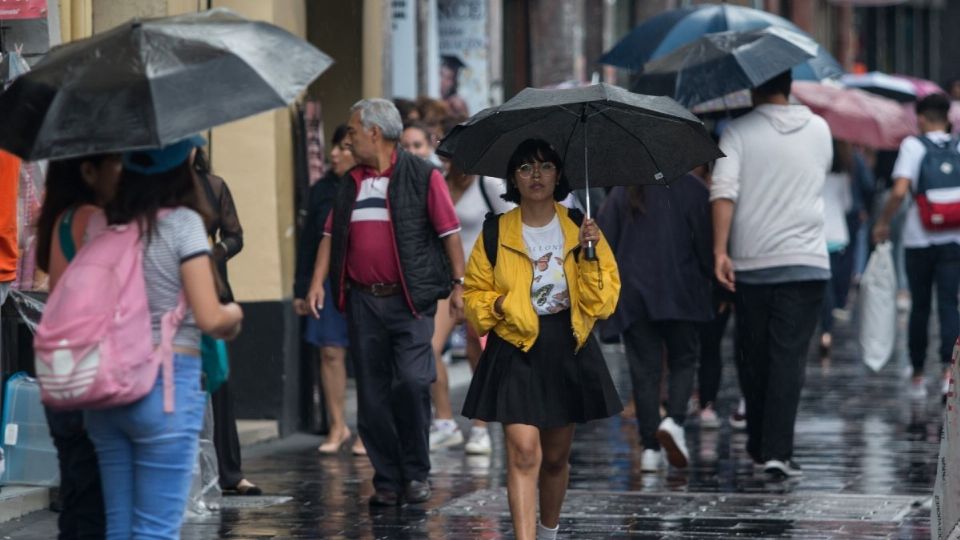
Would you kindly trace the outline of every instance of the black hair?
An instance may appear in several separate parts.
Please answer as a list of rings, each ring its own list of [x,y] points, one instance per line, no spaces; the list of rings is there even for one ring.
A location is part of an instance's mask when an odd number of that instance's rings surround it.
[[[340,144],[346,136],[348,131],[348,126],[344,124],[339,124],[335,129],[332,135],[332,145],[336,146]]]
[[[135,172],[127,168],[123,170],[114,198],[105,208],[108,224],[118,224],[136,221],[149,240],[156,226],[157,211],[164,208],[188,207],[200,214],[206,224],[210,221],[192,173],[190,159],[173,169],[162,173],[148,175]],[[135,154],[130,159],[136,164],[141,156]]]
[[[767,97],[781,94],[788,99],[791,93],[792,77],[792,72],[787,70],[772,78],[752,90],[757,95]]]
[[[951,103],[949,99],[945,94],[935,93],[927,96],[917,101],[915,108],[917,116],[924,116],[928,121],[940,123],[948,123],[949,113]]]
[[[104,161],[118,156],[107,154],[101,154],[53,161],[49,163],[45,183],[45,193],[36,225],[37,229],[36,266],[45,272],[49,272],[50,254],[55,225],[60,216],[70,208],[85,204],[98,204],[97,192],[83,178],[81,168],[83,163],[88,162],[98,166]]]
[[[424,122],[420,121],[412,121],[410,122],[405,122],[403,126],[403,130],[405,131],[408,129],[416,129],[421,131],[424,135],[428,143],[428,144],[432,144],[433,134],[430,129],[430,126]]]
[[[540,139],[527,139],[518,146],[509,159],[505,177],[507,186],[506,191],[501,197],[503,200],[517,204],[521,202],[521,196],[514,179],[514,173],[522,164],[536,161],[553,163],[557,168],[557,182],[553,195],[555,201],[562,201],[568,196],[571,190],[569,183],[563,173],[563,163],[561,157],[547,141]]]
[[[202,177],[207,177],[212,171],[209,160],[204,150],[200,147],[196,147],[193,164],[193,168],[195,172]]]

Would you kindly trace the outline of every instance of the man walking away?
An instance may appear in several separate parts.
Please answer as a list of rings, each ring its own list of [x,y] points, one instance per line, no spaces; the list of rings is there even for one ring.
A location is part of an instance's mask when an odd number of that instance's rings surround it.
[[[943,367],[942,398],[946,399],[952,348],[960,332],[960,316],[958,312],[958,290],[960,286],[960,198],[956,195],[960,190],[960,150],[957,139],[947,133],[950,102],[946,95],[932,94],[919,101],[916,106],[920,137],[908,137],[903,141],[893,170],[894,186],[873,231],[874,241],[881,242],[890,239],[890,223],[908,193],[913,193],[915,201],[908,209],[903,231],[906,273],[912,301],[909,319],[908,345],[912,366],[911,398],[922,399],[927,395],[926,383],[923,372],[928,342],[928,325],[932,302],[932,289],[936,284],[940,334],[939,356]]]
[[[735,293],[738,337],[741,350],[736,362],[746,405],[748,438],[747,451],[756,465],[762,465],[768,474],[782,476],[801,476],[801,468],[793,459],[794,428],[804,376],[805,357],[817,323],[826,283],[831,276],[824,232],[823,186],[832,162],[831,134],[825,121],[801,105],[790,105],[788,101],[792,80],[789,70],[751,91],[756,109],[731,123],[721,136],[720,147],[727,157],[717,160],[711,191],[714,232],[715,272],[720,284]]]
[[[428,481],[429,468],[430,384],[437,378],[431,344],[437,300],[449,297],[451,317],[460,321],[463,316],[463,293],[464,259],[457,218],[443,175],[430,164],[397,147],[403,129],[399,113],[391,101],[367,98],[352,106],[345,142],[358,164],[342,184],[326,224],[307,301],[315,318],[323,307],[324,283],[329,270],[335,303],[346,315],[357,384],[359,432],[375,470],[373,505],[389,506],[427,501],[431,493]]]

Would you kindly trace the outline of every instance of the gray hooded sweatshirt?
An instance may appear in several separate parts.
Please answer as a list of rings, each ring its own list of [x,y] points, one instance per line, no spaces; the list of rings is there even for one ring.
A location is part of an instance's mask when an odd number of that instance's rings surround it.
[[[803,267],[829,270],[829,261],[824,232],[824,203],[822,194],[826,176],[832,164],[832,144],[830,131],[825,121],[805,106],[764,104],[730,123],[721,136],[720,147],[726,156],[718,160],[712,177],[711,200],[728,199],[736,203],[728,248],[736,272],[749,272],[788,267]]]

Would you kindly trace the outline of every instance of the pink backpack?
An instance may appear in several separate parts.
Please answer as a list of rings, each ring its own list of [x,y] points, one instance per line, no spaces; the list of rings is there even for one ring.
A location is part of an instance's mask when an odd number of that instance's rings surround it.
[[[43,403],[55,410],[102,409],[130,404],[146,396],[154,386],[159,369],[163,367],[164,411],[173,412],[173,338],[187,308],[182,292],[177,308],[163,315],[161,329],[161,345],[155,349],[152,343],[151,324],[143,267],[143,247],[139,227],[133,224],[107,226],[102,212],[92,215],[87,231],[91,238],[71,261],[48,300],[34,339],[35,365]]]

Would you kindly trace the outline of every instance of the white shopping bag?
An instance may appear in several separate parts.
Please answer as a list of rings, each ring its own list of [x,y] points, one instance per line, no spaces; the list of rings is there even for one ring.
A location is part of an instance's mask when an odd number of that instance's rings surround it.
[[[195,462],[193,476],[185,516],[188,522],[209,516],[219,509],[222,498],[222,492],[219,485],[218,462],[213,441],[214,423],[211,401],[207,398],[203,429],[200,435],[197,458]]]
[[[871,256],[862,277],[859,290],[860,306],[860,343],[862,348],[864,361],[875,373],[883,368],[893,354],[896,336],[896,320],[897,316],[895,303],[897,288],[896,272],[892,254],[892,246],[888,241],[878,245]]]
[[[960,540],[960,409],[960,398],[957,391],[956,383],[960,375],[960,339],[958,339],[952,357],[949,388],[946,405],[944,412],[937,471],[931,515],[931,540]]]

